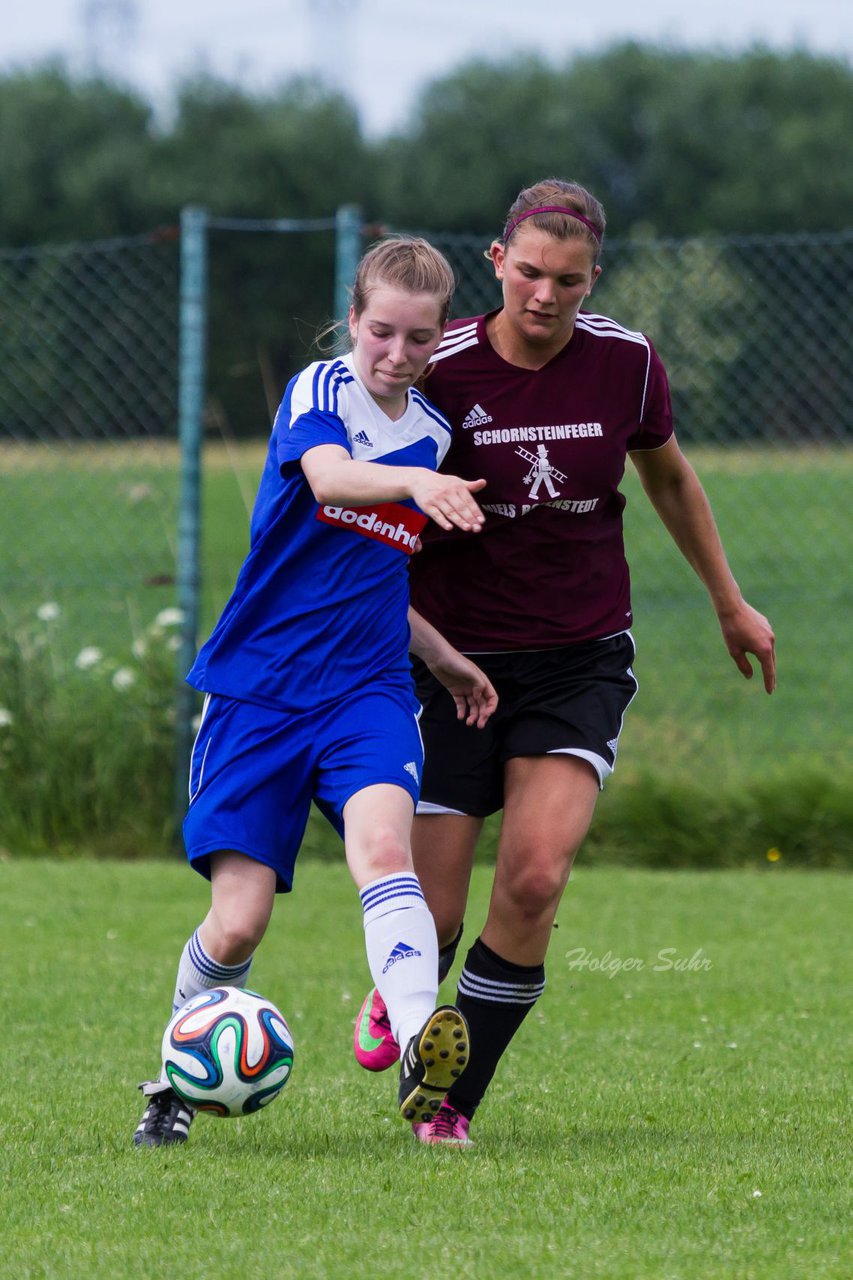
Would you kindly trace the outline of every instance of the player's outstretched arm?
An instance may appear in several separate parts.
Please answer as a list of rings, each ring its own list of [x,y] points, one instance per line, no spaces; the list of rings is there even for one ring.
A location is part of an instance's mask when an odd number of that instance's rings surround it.
[[[776,684],[775,637],[769,621],[744,600],[727,561],[708,499],[694,470],[682,453],[674,437],[659,449],[633,452],[631,456],[647,495],[676,544],[708,590],[728,651],[745,678],[752,678],[753,669],[749,654],[756,658],[761,668],[765,690],[772,694]]]
[[[497,707],[498,695],[491,682],[482,670],[457,650],[430,624],[410,606],[408,617],[411,631],[410,650],[423,660],[437,678],[453,696],[457,710],[457,718],[465,720],[466,724],[482,728]]]
[[[302,469],[317,501],[325,505],[338,504],[363,505],[375,502],[390,502],[410,498],[446,532],[455,527],[467,532],[478,532],[484,524],[484,515],[473,495],[485,486],[486,480],[467,481],[455,476],[441,474],[422,467],[398,467],[354,460],[343,446],[324,443],[306,451],[301,458]]]

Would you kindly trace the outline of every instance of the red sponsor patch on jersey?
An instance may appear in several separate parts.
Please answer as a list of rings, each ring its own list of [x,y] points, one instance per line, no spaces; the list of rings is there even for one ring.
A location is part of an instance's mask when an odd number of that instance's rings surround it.
[[[398,549],[409,555],[414,554],[418,536],[427,522],[427,517],[419,511],[398,503],[387,503],[366,507],[319,506],[315,519],[328,524],[348,528],[362,535]]]

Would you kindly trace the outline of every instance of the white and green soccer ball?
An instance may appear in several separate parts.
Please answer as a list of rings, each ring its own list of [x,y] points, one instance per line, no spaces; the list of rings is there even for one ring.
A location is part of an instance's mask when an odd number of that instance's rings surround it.
[[[192,998],[175,1013],[165,1030],[162,1045],[163,1074],[177,1095],[196,1109],[224,1118],[252,1114],[276,1099],[290,1077],[294,1054],[293,1039],[286,1020],[276,1006],[257,993],[223,985],[205,991]]]

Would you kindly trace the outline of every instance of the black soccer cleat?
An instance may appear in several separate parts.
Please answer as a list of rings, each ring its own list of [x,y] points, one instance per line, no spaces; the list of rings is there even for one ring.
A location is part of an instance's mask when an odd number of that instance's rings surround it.
[[[401,1062],[399,1094],[399,1112],[404,1119],[413,1123],[424,1123],[434,1117],[452,1084],[460,1077],[468,1062],[469,1050],[468,1025],[462,1013],[454,1006],[446,1005],[435,1010],[418,1034],[411,1038]]]
[[[149,1101],[133,1137],[133,1143],[137,1146],[158,1146],[187,1142],[189,1128],[196,1113],[195,1109],[181,1099],[168,1084],[161,1081],[140,1083],[139,1088]]]

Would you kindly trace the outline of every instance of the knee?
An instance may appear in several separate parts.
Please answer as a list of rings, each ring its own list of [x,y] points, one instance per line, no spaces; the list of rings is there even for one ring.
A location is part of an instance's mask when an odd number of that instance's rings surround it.
[[[262,940],[268,921],[268,914],[225,910],[219,909],[213,919],[208,919],[208,938],[202,937],[202,941],[211,958],[222,964],[233,965],[242,963],[253,954]]]
[[[530,859],[518,866],[511,872],[502,877],[502,896],[507,906],[515,917],[531,924],[556,912],[564,890],[571,864]]]
[[[411,869],[411,855],[408,843],[402,839],[399,832],[391,825],[378,824],[360,840],[358,848],[348,850],[348,857],[351,865],[357,864],[363,875],[367,875],[372,879],[377,879]]]

